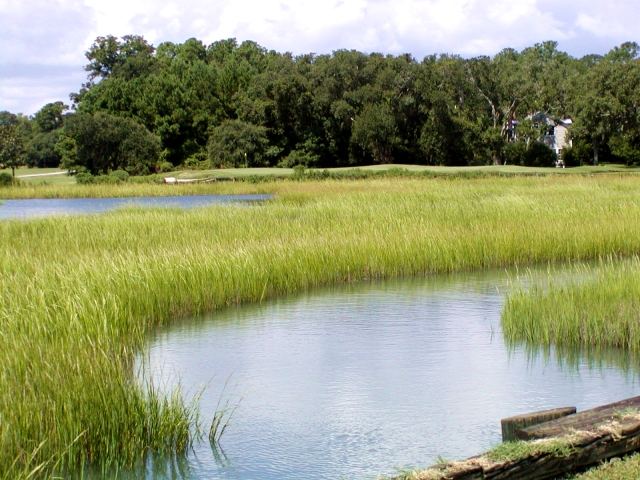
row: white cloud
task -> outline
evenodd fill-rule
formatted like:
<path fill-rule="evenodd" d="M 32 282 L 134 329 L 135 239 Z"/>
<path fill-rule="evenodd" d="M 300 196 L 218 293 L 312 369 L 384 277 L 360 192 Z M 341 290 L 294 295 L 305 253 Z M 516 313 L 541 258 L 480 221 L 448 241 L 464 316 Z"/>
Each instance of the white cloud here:
<path fill-rule="evenodd" d="M 24 1 L 0 0 L 0 63 L 39 63 L 51 65 L 76 64 L 84 51 L 93 23 L 92 11 L 77 0 L 28 0 Z"/>
<path fill-rule="evenodd" d="M 155 44 L 165 41 L 181 42 L 193 36 L 207 43 L 230 37 L 254 40 L 266 48 L 296 53 L 327 53 L 341 48 L 397 54 L 410 53 L 419 59 L 428 54 L 444 52 L 470 56 L 482 54 L 491 55 L 506 47 L 520 49 L 545 40 L 559 40 L 560 47 L 575 55 L 605 52 L 624 41 L 633 40 L 640 20 L 640 5 L 634 0 L 568 0 L 564 2 L 552 0 L 348 0 L 108 0 L 0 0 L 0 79 L 3 83 L 0 93 L 0 109 L 18 105 L 23 111 L 30 111 L 32 102 L 41 92 L 42 98 L 49 98 L 51 91 L 44 80 L 40 83 L 12 76 L 14 65 L 74 65 L 79 71 L 86 62 L 83 53 L 97 36 L 139 34 Z M 70 76 L 66 94 L 81 87 L 76 76 Z"/>
<path fill-rule="evenodd" d="M 69 93 L 73 90 L 78 90 L 81 84 L 86 78 L 86 72 L 79 66 L 73 67 L 63 66 L 59 67 L 42 65 L 10 65 L 0 71 L 0 110 L 8 110 L 12 112 L 30 114 L 34 113 L 48 102 L 62 101 L 70 105 Z"/>
<path fill-rule="evenodd" d="M 586 13 L 580 13 L 577 18 L 576 22 L 576 26 L 587 32 L 591 33 L 598 37 L 618 37 L 622 34 L 624 34 L 627 29 L 620 23 L 608 19 L 606 20 L 601 17 L 603 16 L 593 16 Z"/>

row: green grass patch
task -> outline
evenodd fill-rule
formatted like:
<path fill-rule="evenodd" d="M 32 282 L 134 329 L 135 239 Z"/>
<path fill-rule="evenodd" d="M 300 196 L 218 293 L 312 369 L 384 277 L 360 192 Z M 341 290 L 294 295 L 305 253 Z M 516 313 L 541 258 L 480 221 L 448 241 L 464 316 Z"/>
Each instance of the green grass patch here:
<path fill-rule="evenodd" d="M 620 175 L 634 174 L 640 172 L 639 168 L 616 165 L 594 167 L 586 166 L 568 169 L 525 167 L 511 165 L 471 167 L 448 167 L 409 165 L 375 165 L 355 168 L 349 167 L 299 170 L 278 168 L 220 169 L 212 170 L 181 170 L 143 177 L 130 177 L 127 182 L 115 184 L 76 185 L 76 176 L 21 173 L 19 185 L 0 189 L 0 198 L 14 199 L 21 198 L 63 198 L 160 196 L 229 193 L 238 192 L 251 193 L 277 189 L 277 186 L 252 187 L 249 185 L 279 183 L 283 181 L 358 180 L 393 178 L 411 178 L 422 179 L 445 178 L 452 180 L 497 177 L 562 175 L 571 174 L 588 175 L 606 173 Z M 175 177 L 179 180 L 204 182 L 214 181 L 206 184 L 178 184 L 166 185 L 158 184 L 164 177 Z M 22 172 L 47 171 L 54 169 L 29 169 Z"/>
<path fill-rule="evenodd" d="M 15 171 L 16 177 L 21 178 L 19 177 L 38 175 L 57 173 L 66 173 L 68 170 L 57 168 L 29 168 L 25 167 L 23 168 L 19 168 Z"/>
<path fill-rule="evenodd" d="M 521 441 L 509 442 L 505 442 L 498 445 L 484 454 L 487 459 L 494 462 L 501 462 L 506 461 L 513 462 L 533 456 L 542 454 L 557 457 L 562 457 L 567 456 L 575 452 L 575 449 L 569 441 L 563 438 L 531 442 Z"/>
<path fill-rule="evenodd" d="M 640 454 L 637 453 L 623 458 L 615 458 L 574 478 L 574 480 L 637 480 L 640 476 Z"/>
<path fill-rule="evenodd" d="M 214 206 L 190 210 L 129 208 L 106 214 L 0 222 L 0 408 L 0 478 L 11 478 L 87 465 L 135 465 L 148 451 L 182 454 L 200 435 L 196 405 L 185 405 L 179 392 L 164 397 L 159 386 L 138 384 L 134 359 L 141 353 L 149 330 L 184 316 L 320 286 L 355 281 L 546 262 L 589 259 L 612 254 L 640 254 L 640 179 L 634 176 L 559 176 L 455 179 L 376 178 L 365 180 L 328 180 L 313 182 L 273 182 L 265 184 L 219 184 L 220 192 L 276 193 L 276 199 L 256 206 Z M 207 185 L 185 185 L 183 192 L 196 192 Z M 157 188 L 166 186 L 134 185 L 138 188 Z"/>
<path fill-rule="evenodd" d="M 55 168 L 21 168 L 16 171 L 16 179 L 24 186 L 47 186 L 74 185 L 76 184 L 75 177 L 68 175 L 68 171 Z"/>
<path fill-rule="evenodd" d="M 327 172 L 337 174 L 352 171 L 356 169 L 366 172 L 386 172 L 399 169 L 414 173 L 432 173 L 440 175 L 479 174 L 542 174 L 601 173 L 612 172 L 625 173 L 640 172 L 640 168 L 617 165 L 584 166 L 564 169 L 537 167 L 527 167 L 511 165 L 466 167 L 452 167 L 399 164 L 386 164 L 357 167 L 341 167 L 326 169 L 312 169 L 313 172 Z M 171 175 L 181 178 L 228 178 L 252 176 L 287 176 L 295 174 L 293 168 L 236 168 L 234 169 L 219 169 L 195 171 L 188 170 L 172 172 Z"/>
<path fill-rule="evenodd" d="M 530 345 L 553 345 L 572 348 L 592 347 L 599 348 L 617 347 L 636 352 L 640 350 L 640 260 L 636 256 L 625 261 L 605 260 L 581 281 L 558 286 L 552 282 L 548 285 L 535 284 L 530 288 L 517 290 L 508 296 L 502 314 L 503 331 L 507 340 L 513 343 L 524 343 Z"/>

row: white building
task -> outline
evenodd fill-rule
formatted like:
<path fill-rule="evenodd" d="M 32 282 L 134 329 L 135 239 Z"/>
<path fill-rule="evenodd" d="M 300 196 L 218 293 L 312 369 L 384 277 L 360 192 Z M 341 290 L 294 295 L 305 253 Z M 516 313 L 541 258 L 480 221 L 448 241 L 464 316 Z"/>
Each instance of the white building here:
<path fill-rule="evenodd" d="M 550 127 L 548 133 L 542 139 L 545 145 L 546 145 L 557 154 L 559 159 L 563 147 L 567 146 L 572 147 L 571 139 L 569 136 L 569 126 L 574 122 L 569 118 L 561 119 L 552 117 L 548 115 L 544 114 L 544 118 L 543 121 Z"/>
<path fill-rule="evenodd" d="M 546 125 L 548 128 L 548 133 L 542 138 L 542 142 L 554 151 L 558 156 L 560 158 L 563 147 L 568 146 L 572 147 L 572 142 L 568 135 L 568 127 L 572 124 L 572 120 L 568 118 L 564 119 L 557 118 L 542 112 L 539 112 L 531 116 L 531 120 L 538 125 Z"/>

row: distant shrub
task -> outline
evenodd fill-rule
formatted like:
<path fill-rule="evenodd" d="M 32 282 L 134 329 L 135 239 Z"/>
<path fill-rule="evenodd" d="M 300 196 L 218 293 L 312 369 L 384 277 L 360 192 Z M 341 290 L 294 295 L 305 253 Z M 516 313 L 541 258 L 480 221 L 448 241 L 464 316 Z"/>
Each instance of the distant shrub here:
<path fill-rule="evenodd" d="M 348 179 L 353 180 L 364 179 L 379 176 L 386 176 L 387 171 L 382 171 L 378 172 L 374 171 L 363 170 L 359 168 L 350 169 L 337 172 L 335 172 L 335 178 L 342 179 Z"/>
<path fill-rule="evenodd" d="M 303 178 L 306 170 L 306 166 L 302 164 L 298 164 L 293 167 L 293 177 L 296 178 Z"/>
<path fill-rule="evenodd" d="M 158 172 L 159 173 L 164 173 L 173 171 L 175 167 L 172 163 L 168 162 L 163 162 L 159 165 Z"/>
<path fill-rule="evenodd" d="M 277 166 L 283 168 L 294 168 L 297 166 L 310 167 L 317 164 L 319 157 L 308 152 L 300 150 L 292 150 L 289 155 L 278 162 Z"/>
<path fill-rule="evenodd" d="M 164 183 L 164 177 L 160 175 L 152 174 L 151 175 L 139 176 L 134 176 L 129 178 L 129 183 L 141 184 L 156 183 Z"/>
<path fill-rule="evenodd" d="M 14 180 L 12 176 L 12 175 L 7 172 L 0 172 L 0 187 L 3 187 L 12 185 Z"/>
<path fill-rule="evenodd" d="M 182 164 L 186 168 L 194 170 L 200 170 L 207 169 L 211 168 L 211 163 L 208 158 L 207 151 L 203 149 L 189 156 Z"/>
<path fill-rule="evenodd" d="M 332 178 L 332 174 L 329 170 L 323 169 L 325 170 L 310 169 L 306 171 L 306 175 L 309 179 L 318 180 L 322 180 Z M 305 173 L 304 171 L 301 173 Z"/>
<path fill-rule="evenodd" d="M 99 175 L 93 177 L 94 183 L 99 184 L 112 184 L 121 183 L 120 179 L 118 177 L 109 175 Z"/>
<path fill-rule="evenodd" d="M 94 182 L 94 176 L 91 174 L 87 172 L 81 172 L 76 175 L 76 183 L 79 184 L 93 184 Z"/>
<path fill-rule="evenodd" d="M 537 141 L 533 141 L 528 145 L 524 142 L 511 142 L 506 144 L 503 149 L 503 155 L 506 163 L 509 164 L 533 167 L 554 167 L 557 160 L 556 153 L 546 145 Z"/>
<path fill-rule="evenodd" d="M 546 145 L 540 142 L 532 142 L 529 147 L 525 152 L 522 159 L 522 165 L 534 167 L 555 167 L 557 156 L 555 152 Z"/>
<path fill-rule="evenodd" d="M 577 141 L 572 147 L 566 146 L 562 149 L 561 157 L 566 167 L 574 167 L 582 165 L 591 164 L 593 160 L 593 154 L 590 147 L 585 144 Z"/>
<path fill-rule="evenodd" d="M 129 179 L 130 175 L 126 171 L 122 170 L 116 170 L 112 172 L 111 171 L 110 176 L 113 177 L 117 178 L 120 182 L 125 182 Z"/>
<path fill-rule="evenodd" d="M 526 151 L 526 143 L 522 142 L 509 142 L 504 145 L 502 153 L 504 160 L 505 164 L 518 165 L 523 165 L 523 157 Z"/>

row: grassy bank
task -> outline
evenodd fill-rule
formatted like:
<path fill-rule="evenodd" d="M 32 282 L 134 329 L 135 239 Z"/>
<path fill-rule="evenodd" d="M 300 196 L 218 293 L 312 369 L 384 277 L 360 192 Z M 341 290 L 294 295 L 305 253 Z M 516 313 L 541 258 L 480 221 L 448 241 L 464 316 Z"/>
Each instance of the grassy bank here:
<path fill-rule="evenodd" d="M 592 352 L 613 347 L 623 351 L 640 352 L 640 259 L 636 256 L 623 260 L 605 259 L 592 270 L 586 278 L 563 285 L 536 283 L 531 288 L 518 290 L 508 296 L 502 315 L 503 332 L 507 341 L 514 345 L 523 345 L 533 352 L 543 350 L 548 352 L 548 348 L 553 346 L 559 359 L 570 362 L 570 352 Z M 612 480 L 637 478 L 640 465 L 640 456 L 636 454 L 622 460 L 617 459 L 576 477 L 576 480 Z"/>
<path fill-rule="evenodd" d="M 538 262 L 587 259 L 605 255 L 640 253 L 640 180 L 633 176 L 555 176 L 464 180 L 375 179 L 364 181 L 278 182 L 253 186 L 278 195 L 276 199 L 259 206 L 217 206 L 186 211 L 129 209 L 96 216 L 81 216 L 0 222 L 0 372 L 0 477 L 12 478 L 36 470 L 84 463 L 133 463 L 149 450 L 184 451 L 193 439 L 196 416 L 192 406 L 181 404 L 179 396 L 165 400 L 154 387 L 138 387 L 131 367 L 149 329 L 182 316 L 331 283 Z M 258 191 L 245 188 L 242 193 Z"/>
<path fill-rule="evenodd" d="M 271 184 L 285 181 L 334 180 L 364 180 L 390 178 L 424 179 L 435 178 L 455 179 L 459 178 L 470 179 L 497 177 L 526 176 L 613 174 L 640 174 L 640 168 L 617 165 L 599 166 L 584 166 L 568 169 L 525 167 L 509 165 L 472 167 L 448 167 L 409 165 L 374 165 L 356 168 L 311 169 L 303 172 L 282 168 L 265 168 L 198 170 L 182 170 L 146 177 L 131 177 L 127 182 L 116 184 L 76 184 L 75 176 L 61 175 L 61 171 L 53 169 L 24 169 L 18 174 L 19 185 L 0 189 L 0 198 L 12 199 L 33 198 L 88 198 L 187 195 L 247 193 L 263 193 L 280 188 Z M 187 183 L 167 185 L 161 183 L 163 178 L 169 176 L 186 181 L 212 181 L 204 184 Z"/>
<path fill-rule="evenodd" d="M 640 259 L 634 257 L 624 262 L 603 261 L 585 280 L 564 285 L 536 285 L 526 290 L 519 290 L 508 296 L 502 315 L 503 332 L 508 340 L 514 343 L 524 343 L 532 346 L 547 345 L 574 348 L 599 348 L 616 347 L 637 352 L 640 350 Z"/>

